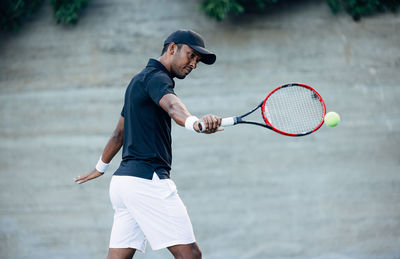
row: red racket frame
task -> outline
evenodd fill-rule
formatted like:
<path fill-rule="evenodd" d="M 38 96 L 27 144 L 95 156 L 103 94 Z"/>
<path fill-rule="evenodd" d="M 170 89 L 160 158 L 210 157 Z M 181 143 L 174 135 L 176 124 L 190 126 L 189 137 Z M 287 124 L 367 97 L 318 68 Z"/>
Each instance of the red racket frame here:
<path fill-rule="evenodd" d="M 309 86 L 304 84 L 298 83 L 292 83 L 290 84 L 286 84 L 278 87 L 269 93 L 264 100 L 261 107 L 262 115 L 263 118 L 265 123 L 269 126 L 275 131 L 281 134 L 289 136 L 302 136 L 307 135 L 319 129 L 322 125 L 324 121 L 324 117 L 326 113 L 326 107 L 324 102 L 321 96 L 316 90 Z M 266 117 L 265 112 L 265 104 L 268 99 L 273 93 L 282 88 L 288 87 L 292 87 L 293 86 L 299 86 L 307 88 L 316 93 L 322 105 L 323 109 L 323 115 L 320 123 L 316 128 L 311 131 L 305 133 L 299 134 L 290 133 L 282 131 L 276 128 L 270 123 Z"/>

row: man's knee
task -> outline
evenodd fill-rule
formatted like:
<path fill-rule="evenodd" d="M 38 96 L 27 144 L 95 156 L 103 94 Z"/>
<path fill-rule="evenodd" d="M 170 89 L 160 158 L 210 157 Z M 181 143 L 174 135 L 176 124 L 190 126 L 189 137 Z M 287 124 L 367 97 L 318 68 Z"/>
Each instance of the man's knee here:
<path fill-rule="evenodd" d="M 202 257 L 202 253 L 200 249 L 197 245 L 193 246 L 192 249 L 193 259 L 201 259 Z"/>
<path fill-rule="evenodd" d="M 169 248 L 169 249 L 176 259 L 201 259 L 202 257 L 202 253 L 200 249 L 197 244 L 198 243 L 192 243 L 194 244 L 186 245 L 180 245 L 172 247 Z"/>
<path fill-rule="evenodd" d="M 136 249 L 128 248 L 109 248 L 107 259 L 132 259 L 133 255 L 134 256 Z"/>

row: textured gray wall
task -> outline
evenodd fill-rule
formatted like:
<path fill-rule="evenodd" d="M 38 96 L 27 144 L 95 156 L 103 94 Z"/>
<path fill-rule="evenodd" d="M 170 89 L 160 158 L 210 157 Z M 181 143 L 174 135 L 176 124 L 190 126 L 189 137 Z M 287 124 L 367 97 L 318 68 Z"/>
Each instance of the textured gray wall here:
<path fill-rule="evenodd" d="M 149 57 L 158 57 L 164 37 L 178 28 L 191 28 L 204 35 L 208 47 L 217 53 L 217 63 L 212 66 L 201 65 L 184 81 L 177 80 L 176 91 L 193 114 L 215 113 L 225 117 L 245 112 L 276 86 L 289 82 L 303 82 L 315 87 L 325 99 L 328 111 L 335 110 L 342 115 L 342 123 L 335 129 L 324 127 L 315 134 L 302 138 L 289 138 L 254 126 L 237 126 L 211 136 L 195 135 L 177 126 L 173 127 L 174 149 L 173 178 L 189 211 L 198 241 L 206 259 L 283 258 L 306 259 L 400 259 L 400 85 L 400 15 L 386 14 L 374 16 L 355 24 L 348 15 L 332 16 L 324 1 L 305 1 L 262 16 L 250 16 L 218 23 L 204 16 L 197 8 L 197 1 L 119 0 L 92 0 L 76 28 L 55 25 L 51 10 L 47 5 L 18 33 L 0 36 L 0 257 L 5 259 L 80 258 L 105 258 L 112 221 L 112 210 L 108 197 L 109 179 L 120 162 L 120 154 L 115 158 L 107 175 L 78 187 L 71 178 L 91 170 L 117 122 L 122 105 L 124 91 L 132 76 L 144 67 Z M 137 258 L 172 258 L 166 250 L 152 252 L 148 247 L 146 255 L 138 254 Z"/>

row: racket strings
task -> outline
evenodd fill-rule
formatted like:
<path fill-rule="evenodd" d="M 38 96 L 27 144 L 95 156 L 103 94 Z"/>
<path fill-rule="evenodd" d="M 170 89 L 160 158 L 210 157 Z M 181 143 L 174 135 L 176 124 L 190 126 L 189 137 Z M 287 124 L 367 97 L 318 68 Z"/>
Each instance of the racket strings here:
<path fill-rule="evenodd" d="M 270 125 L 279 130 L 287 133 L 298 134 L 302 134 L 310 132 L 317 128 L 323 119 L 324 113 L 323 105 L 318 95 L 310 89 L 297 85 L 290 86 L 281 88 L 270 95 L 265 102 L 264 109 L 264 113 Z"/>

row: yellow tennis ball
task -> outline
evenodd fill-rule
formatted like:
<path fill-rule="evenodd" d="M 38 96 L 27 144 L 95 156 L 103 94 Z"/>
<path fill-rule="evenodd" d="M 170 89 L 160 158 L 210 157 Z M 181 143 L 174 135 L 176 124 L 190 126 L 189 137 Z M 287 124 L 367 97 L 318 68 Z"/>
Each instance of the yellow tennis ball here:
<path fill-rule="evenodd" d="M 325 115 L 324 120 L 325 124 L 330 127 L 334 127 L 337 126 L 340 121 L 340 117 L 338 113 L 332 111 L 330 112 L 329 112 Z"/>

